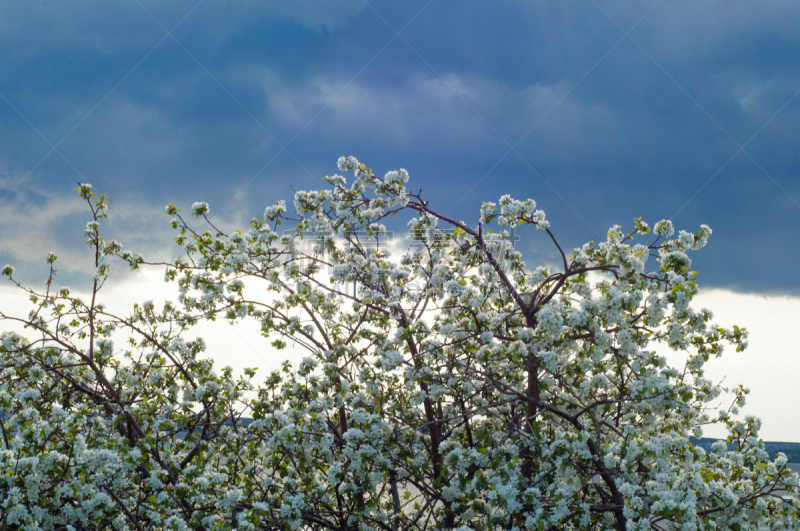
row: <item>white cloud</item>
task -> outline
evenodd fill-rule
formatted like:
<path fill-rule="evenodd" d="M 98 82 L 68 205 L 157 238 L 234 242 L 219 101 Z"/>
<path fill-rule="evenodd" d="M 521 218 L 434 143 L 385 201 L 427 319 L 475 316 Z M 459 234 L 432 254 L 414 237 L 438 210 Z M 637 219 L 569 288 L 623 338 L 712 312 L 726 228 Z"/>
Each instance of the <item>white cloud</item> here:
<path fill-rule="evenodd" d="M 762 439 L 774 441 L 800 441 L 800 419 L 793 395 L 800 382 L 800 348 L 795 340 L 800 328 L 800 298 L 765 296 L 737 293 L 725 290 L 708 290 L 700 293 L 691 304 L 696 308 L 709 308 L 714 314 L 714 321 L 722 326 L 731 327 L 736 324 L 749 330 L 749 346 L 742 354 L 728 348 L 720 358 L 710 360 L 707 366 L 707 374 L 714 382 L 725 378 L 725 385 L 732 387 L 740 383 L 751 390 L 742 414 L 759 416 L 763 422 Z M 712 433 L 715 437 L 724 433 Z"/>
<path fill-rule="evenodd" d="M 441 149 L 447 152 L 448 142 L 462 146 L 469 142 L 484 141 L 493 134 L 478 117 L 465 109 L 465 105 L 454 92 L 453 87 L 467 98 L 476 97 L 480 88 L 454 75 L 447 75 L 446 81 L 434 75 L 416 75 L 398 84 L 371 84 L 359 78 L 351 79 L 350 74 L 339 76 L 320 75 L 296 84 L 271 68 L 248 66 L 232 70 L 231 80 L 239 85 L 253 87 L 260 91 L 274 118 L 299 130 L 308 126 L 325 131 L 328 135 L 338 138 L 349 135 L 358 135 L 368 130 L 390 144 L 409 142 L 419 138 L 419 131 L 424 131 L 425 135 L 439 139 Z"/>
<path fill-rule="evenodd" d="M 767 95 L 772 85 L 772 80 L 764 83 L 757 83 L 750 80 L 744 80 L 731 90 L 735 98 L 737 98 L 741 106 L 744 111 L 755 116 L 763 121 L 769 119 L 771 111 L 766 108 L 764 99 Z"/>
<path fill-rule="evenodd" d="M 7 254 L 14 260 L 34 262 L 43 260 L 49 252 L 54 252 L 76 268 L 85 270 L 88 262 L 80 251 L 66 244 L 56 231 L 67 219 L 88 209 L 76 193 L 65 197 L 45 187 L 38 187 L 34 190 L 28 183 L 34 179 L 22 183 L 23 175 L 11 176 L 7 174 L 0 178 L 0 194 L 8 194 L 0 205 L 2 212 L 0 219 L 0 252 Z M 76 231 L 82 231 L 82 226 L 75 226 Z"/>
<path fill-rule="evenodd" d="M 2 213 L 0 217 L 0 251 L 10 257 L 11 261 L 42 262 L 50 251 L 59 256 L 57 269 L 72 272 L 93 271 L 93 254 L 83 242 L 84 224 L 92 218 L 89 208 L 73 189 L 63 192 L 35 184 L 37 180 L 32 178 L 24 182 L 1 203 Z M 172 261 L 177 250 L 173 242 L 177 232 L 168 226 L 169 217 L 165 213 L 165 205 L 156 205 L 146 199 L 130 197 L 120 200 L 111 195 L 109 199 L 108 219 L 101 222 L 101 235 L 108 240 L 114 239 L 123 243 L 125 249 L 140 253 L 149 261 Z M 211 215 L 216 226 L 224 230 L 247 227 L 250 219 L 245 219 L 244 196 L 240 194 L 230 200 L 227 206 L 223 202 L 211 204 Z M 0 197 L 18 183 L 21 177 L 6 175 L 0 177 Z M 178 206 L 188 211 L 189 200 Z M 188 199 L 203 200 L 202 196 Z M 95 191 L 102 193 L 102 189 L 95 187 Z M 125 267 L 121 262 L 117 267 Z"/>

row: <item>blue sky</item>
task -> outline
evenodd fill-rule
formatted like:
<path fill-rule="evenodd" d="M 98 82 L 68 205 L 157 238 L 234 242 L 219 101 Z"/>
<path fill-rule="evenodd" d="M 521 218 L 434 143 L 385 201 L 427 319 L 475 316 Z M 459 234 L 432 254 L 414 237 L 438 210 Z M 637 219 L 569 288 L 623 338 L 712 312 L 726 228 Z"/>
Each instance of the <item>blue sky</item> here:
<path fill-rule="evenodd" d="M 153 252 L 170 239 L 156 214 L 167 202 L 209 201 L 218 217 L 244 222 L 275 200 L 321 184 L 319 177 L 334 172 L 337 156 L 350 153 L 380 172 L 403 166 L 437 207 L 467 221 L 476 219 L 477 205 L 505 194 L 534 198 L 552 221 L 557 234 L 570 248 L 600 237 L 611 224 L 630 225 L 632 217 L 672 218 L 678 227 L 694 231 L 701 222 L 715 229 L 710 246 L 694 258 L 703 285 L 761 294 L 800 294 L 795 265 L 800 257 L 800 155 L 797 125 L 800 114 L 800 5 L 793 2 L 532 2 L 466 3 L 453 1 L 365 2 L 360 0 L 233 3 L 213 0 L 164 2 L 112 1 L 4 3 L 0 10 L 0 67 L 4 73 L 0 82 L 0 207 L 9 218 L 0 224 L 0 259 L 21 263 L 47 251 L 19 236 L 18 215 L 28 224 L 42 217 L 55 246 L 79 245 L 83 214 L 74 204 L 75 181 L 87 181 L 108 194 L 116 208 L 111 221 L 132 248 Z M 548 253 L 531 240 L 524 250 L 534 256 Z"/>
<path fill-rule="evenodd" d="M 50 250 L 60 254 L 60 282 L 85 286 L 92 261 L 81 240 L 88 213 L 75 194 L 76 181 L 89 182 L 112 199 L 106 233 L 153 260 L 170 259 L 172 237 L 163 207 L 172 201 L 186 210 L 194 201 L 207 200 L 219 224 L 242 227 L 277 199 L 291 200 L 292 190 L 322 187 L 321 176 L 334 173 L 339 155 L 354 155 L 380 173 L 403 167 L 435 208 L 475 224 L 480 204 L 508 193 L 520 199 L 533 198 L 546 213 L 558 238 L 568 249 L 599 238 L 615 223 L 629 229 L 632 218 L 672 219 L 677 228 L 695 231 L 704 222 L 715 231 L 706 249 L 692 255 L 707 302 L 728 325 L 744 324 L 753 331 L 749 352 L 709 368 L 713 375 L 754 387 L 751 412 L 764 416 L 767 439 L 800 440 L 796 413 L 782 405 L 800 366 L 792 338 L 800 308 L 797 264 L 800 259 L 800 4 L 792 1 L 614 2 L 602 0 L 493 2 L 346 0 L 227 1 L 77 0 L 68 3 L 49 1 L 0 3 L 0 264 L 12 263 L 26 283 L 43 281 L 43 258 Z M 553 260 L 551 247 L 523 233 L 519 244 L 532 266 Z M 154 286 L 151 278 L 130 277 L 118 293 L 122 306 Z M 277 365 L 236 333 L 258 364 Z"/>

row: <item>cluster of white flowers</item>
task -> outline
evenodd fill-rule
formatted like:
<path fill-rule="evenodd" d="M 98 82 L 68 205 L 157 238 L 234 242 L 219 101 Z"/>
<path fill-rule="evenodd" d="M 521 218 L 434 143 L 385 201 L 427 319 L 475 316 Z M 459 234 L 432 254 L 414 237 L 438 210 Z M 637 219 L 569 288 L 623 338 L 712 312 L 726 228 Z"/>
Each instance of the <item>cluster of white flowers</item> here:
<path fill-rule="evenodd" d="M 286 205 L 284 200 L 280 200 L 273 205 L 267 207 L 264 212 L 263 216 L 265 220 L 273 221 L 273 220 L 281 215 L 286 212 Z"/>
<path fill-rule="evenodd" d="M 403 354 L 396 350 L 391 350 L 389 351 L 385 351 L 381 353 L 380 362 L 381 367 L 383 370 L 390 371 L 394 369 L 403 363 L 405 358 L 404 358 Z"/>
<path fill-rule="evenodd" d="M 512 198 L 510 195 L 504 195 L 499 199 L 500 209 L 500 213 L 497 219 L 499 225 L 516 225 L 517 221 L 523 218 L 529 218 L 533 216 L 536 205 L 535 201 L 529 199 L 523 202 Z"/>
<path fill-rule="evenodd" d="M 662 236 L 666 238 L 671 237 L 674 233 L 674 228 L 671 220 L 663 220 L 656 223 L 654 227 L 654 233 L 657 235 Z"/>
<path fill-rule="evenodd" d="M 205 202 L 195 202 L 191 208 L 192 214 L 194 217 L 198 217 L 202 215 L 210 213 L 209 205 Z"/>

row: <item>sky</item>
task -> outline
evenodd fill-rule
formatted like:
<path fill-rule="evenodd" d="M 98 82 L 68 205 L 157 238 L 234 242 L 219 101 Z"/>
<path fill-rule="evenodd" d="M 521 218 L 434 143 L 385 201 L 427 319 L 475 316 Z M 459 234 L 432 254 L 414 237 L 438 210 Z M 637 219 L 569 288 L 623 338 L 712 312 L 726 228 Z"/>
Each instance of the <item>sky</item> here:
<path fill-rule="evenodd" d="M 290 202 L 294 190 L 322 188 L 322 176 L 335 173 L 338 156 L 353 155 L 380 174 L 403 167 L 434 209 L 475 224 L 480 204 L 507 193 L 520 199 L 533 198 L 545 212 L 559 241 L 569 249 L 602 238 L 613 224 L 629 229 L 635 216 L 651 223 L 671 218 L 677 228 L 695 232 L 703 222 L 715 231 L 707 247 L 692 256 L 702 291 L 696 305 L 710 307 L 724 326 L 738 324 L 751 330 L 750 350 L 729 354 L 711 369 L 729 384 L 743 382 L 753 390 L 746 412 L 763 417 L 765 439 L 800 441 L 800 416 L 786 399 L 800 374 L 795 334 L 800 328 L 800 176 L 800 4 L 789 0 L 760 3 L 720 0 L 706 2 L 510 1 L 504 2 L 316 0 L 227 2 L 223 0 L 127 1 L 78 0 L 68 3 L 49 1 L 0 3 L 0 264 L 14 263 L 21 279 L 34 284 L 44 279 L 43 257 L 52 250 L 60 256 L 59 280 L 76 288 L 87 283 L 91 260 L 81 235 L 89 214 L 75 192 L 77 182 L 88 182 L 111 198 L 107 233 L 154 262 L 174 254 L 164 206 L 172 202 L 187 211 L 194 201 L 209 201 L 214 219 L 228 227 L 243 227 L 278 198 Z M 113 295 L 123 308 L 154 289 L 169 291 L 151 276 L 122 275 Z M 518 244 L 532 266 L 553 261 L 553 248 L 523 233 Z M 248 338 L 243 354 L 277 366 L 276 357 Z M 0 287 L 0 301 L 17 304 L 7 287 Z"/>

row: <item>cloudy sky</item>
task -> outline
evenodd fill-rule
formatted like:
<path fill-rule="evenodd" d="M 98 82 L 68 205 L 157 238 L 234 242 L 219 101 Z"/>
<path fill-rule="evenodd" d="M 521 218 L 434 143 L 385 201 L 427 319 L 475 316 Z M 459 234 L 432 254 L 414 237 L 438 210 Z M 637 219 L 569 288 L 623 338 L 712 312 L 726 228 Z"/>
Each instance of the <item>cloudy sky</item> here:
<path fill-rule="evenodd" d="M 800 416 L 782 405 L 800 374 L 799 351 L 791 340 L 800 328 L 800 177 L 800 4 L 788 0 L 759 3 L 723 1 L 695 2 L 523 1 L 491 2 L 354 0 L 172 1 L 139 0 L 54 2 L 48 1 L 0 3 L 0 262 L 14 264 L 25 281 L 41 281 L 43 256 L 51 250 L 61 255 L 61 278 L 77 287 L 90 260 L 81 243 L 87 213 L 75 194 L 77 180 L 111 196 L 110 234 L 149 258 L 169 258 L 171 233 L 163 209 L 170 201 L 186 209 L 195 201 L 207 200 L 220 223 L 243 226 L 276 199 L 290 199 L 294 190 L 321 187 L 320 177 L 334 173 L 339 155 L 354 155 L 380 173 L 403 166 L 436 209 L 475 223 L 478 205 L 506 193 L 536 200 L 567 248 L 602 238 L 610 225 L 630 227 L 631 218 L 672 219 L 677 228 L 694 231 L 704 222 L 715 230 L 708 246 L 693 257 L 704 292 L 702 301 L 724 319 L 752 330 L 750 353 L 734 355 L 716 370 L 730 383 L 744 382 L 754 390 L 748 411 L 765 418 L 765 437 L 800 440 Z M 519 245 L 532 261 L 549 261 L 552 252 L 539 239 L 522 237 Z M 128 276 L 129 286 L 151 280 Z"/>

